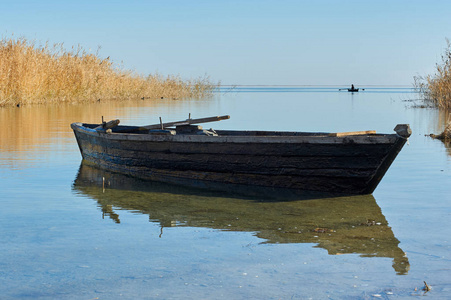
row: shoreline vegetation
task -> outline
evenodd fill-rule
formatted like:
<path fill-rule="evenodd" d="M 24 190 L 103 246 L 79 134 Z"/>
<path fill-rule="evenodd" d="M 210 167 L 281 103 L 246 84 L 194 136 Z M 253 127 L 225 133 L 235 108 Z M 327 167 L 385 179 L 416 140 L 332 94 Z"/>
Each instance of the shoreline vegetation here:
<path fill-rule="evenodd" d="M 436 66 L 436 71 L 434 75 L 420 76 L 414 76 L 414 87 L 420 94 L 423 101 L 437 108 L 442 109 L 447 112 L 451 112 L 451 44 L 448 38 L 446 40 L 447 46 L 441 58 L 441 64 L 437 63 Z M 451 140 L 451 118 L 448 118 L 448 123 L 445 127 L 443 132 L 437 135 L 433 134 L 429 135 L 435 139 L 439 139 L 443 141 L 447 141 Z"/>
<path fill-rule="evenodd" d="M 440 109 L 451 110 L 451 42 L 446 38 L 447 46 L 444 53 L 441 57 L 441 63 L 436 63 L 436 71 L 434 75 L 420 76 L 414 76 L 414 88 L 420 93 L 422 100 Z"/>
<path fill-rule="evenodd" d="M 71 51 L 64 50 L 63 44 L 56 44 L 51 47 L 47 43 L 42 46 L 23 38 L 1 38 L 0 43 L 0 107 L 14 105 L 18 106 L 32 104 L 92 102 L 102 100 L 158 99 L 167 98 L 173 99 L 186 98 L 202 98 L 211 96 L 220 83 L 213 84 L 207 76 L 195 79 L 183 80 L 178 76 L 163 76 L 158 74 L 142 76 L 128 70 L 124 70 L 116 66 L 109 58 L 103 59 L 97 54 L 88 53 L 81 46 L 72 47 Z"/>
<path fill-rule="evenodd" d="M 443 132 L 437 135 L 433 134 L 430 134 L 430 135 L 432 138 L 441 140 L 446 141 L 450 141 L 451 139 L 451 120 L 446 126 Z"/>

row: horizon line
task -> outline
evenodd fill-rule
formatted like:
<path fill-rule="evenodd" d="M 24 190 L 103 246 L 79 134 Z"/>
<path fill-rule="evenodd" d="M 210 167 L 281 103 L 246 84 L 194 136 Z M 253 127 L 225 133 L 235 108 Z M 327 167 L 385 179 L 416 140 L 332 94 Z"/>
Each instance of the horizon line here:
<path fill-rule="evenodd" d="M 219 84 L 219 86 L 243 87 L 348 87 L 351 85 L 347 84 L 342 84 L 344 85 L 336 84 L 332 84 L 330 85 L 324 84 L 274 84 Z M 361 87 L 410 87 L 414 88 L 414 86 L 413 85 L 401 84 L 395 85 L 373 84 L 362 84 L 358 86 Z"/>

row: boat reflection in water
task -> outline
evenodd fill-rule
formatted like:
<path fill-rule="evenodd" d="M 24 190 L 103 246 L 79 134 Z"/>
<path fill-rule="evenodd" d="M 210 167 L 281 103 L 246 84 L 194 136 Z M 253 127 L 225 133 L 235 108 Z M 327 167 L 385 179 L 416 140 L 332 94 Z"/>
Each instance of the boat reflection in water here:
<path fill-rule="evenodd" d="M 388 257 L 393 259 L 393 267 L 397 274 L 407 274 L 409 267 L 408 257 L 406 257 L 380 209 L 372 195 L 320 199 L 296 198 L 303 201 L 273 201 L 265 190 L 265 197 L 235 195 L 176 186 L 155 182 L 150 182 L 103 170 L 82 163 L 73 187 L 76 192 L 90 197 L 97 201 L 104 215 L 110 217 L 115 223 L 120 223 L 120 216 L 117 210 L 127 210 L 149 215 L 149 220 L 160 224 L 162 234 L 164 227 L 183 226 L 211 228 L 223 230 L 252 232 L 267 243 L 315 243 L 317 247 L 326 249 L 330 255 L 354 253 L 364 257 Z"/>

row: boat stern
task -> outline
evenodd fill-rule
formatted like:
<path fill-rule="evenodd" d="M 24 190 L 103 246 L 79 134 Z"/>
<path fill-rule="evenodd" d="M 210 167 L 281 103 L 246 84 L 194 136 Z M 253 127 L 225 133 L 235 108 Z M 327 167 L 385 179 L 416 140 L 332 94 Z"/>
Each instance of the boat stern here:
<path fill-rule="evenodd" d="M 409 124 L 398 124 L 394 129 L 395 132 L 400 136 L 407 139 L 412 133 L 412 131 Z"/>

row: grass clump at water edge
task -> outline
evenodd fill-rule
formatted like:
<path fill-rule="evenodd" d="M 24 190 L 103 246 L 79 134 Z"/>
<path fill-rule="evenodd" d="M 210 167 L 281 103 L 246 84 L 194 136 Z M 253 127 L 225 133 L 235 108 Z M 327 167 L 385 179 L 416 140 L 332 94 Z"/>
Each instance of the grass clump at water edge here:
<path fill-rule="evenodd" d="M 414 86 L 420 93 L 424 101 L 431 104 L 436 107 L 444 109 L 451 109 L 451 45 L 449 40 L 447 38 L 447 47 L 444 54 L 441 56 L 442 60 L 441 64 L 437 63 L 436 66 L 436 71 L 434 75 L 420 76 L 414 76 Z"/>
<path fill-rule="evenodd" d="M 1 38 L 0 43 L 0 106 L 26 104 L 73 102 L 94 101 L 100 99 L 117 100 L 145 98 L 201 98 L 212 95 L 213 90 L 219 85 L 211 83 L 208 77 L 183 81 L 179 76 L 166 76 L 156 75 L 142 76 L 130 71 L 115 67 L 113 62 L 109 58 L 103 59 L 96 54 L 87 53 L 82 47 L 72 47 L 72 51 L 66 51 L 62 44 L 37 46 L 35 42 L 30 42 L 24 38 Z"/>

